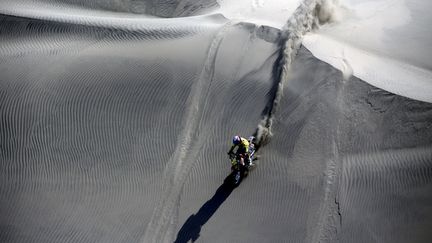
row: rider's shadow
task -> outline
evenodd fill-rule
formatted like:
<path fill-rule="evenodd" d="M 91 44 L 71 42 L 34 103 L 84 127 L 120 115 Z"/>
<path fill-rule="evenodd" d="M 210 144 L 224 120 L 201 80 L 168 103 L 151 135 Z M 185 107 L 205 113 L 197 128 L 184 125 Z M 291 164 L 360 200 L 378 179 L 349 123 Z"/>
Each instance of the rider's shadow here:
<path fill-rule="evenodd" d="M 230 174 L 225 180 L 223 184 L 218 188 L 212 198 L 205 203 L 201 207 L 196 214 L 192 214 L 186 221 L 179 231 L 176 238 L 175 243 L 185 243 L 191 240 L 194 242 L 198 239 L 200 235 L 201 227 L 210 219 L 220 206 L 229 196 L 231 194 L 235 187 L 231 185 L 228 181 L 231 176 Z"/>

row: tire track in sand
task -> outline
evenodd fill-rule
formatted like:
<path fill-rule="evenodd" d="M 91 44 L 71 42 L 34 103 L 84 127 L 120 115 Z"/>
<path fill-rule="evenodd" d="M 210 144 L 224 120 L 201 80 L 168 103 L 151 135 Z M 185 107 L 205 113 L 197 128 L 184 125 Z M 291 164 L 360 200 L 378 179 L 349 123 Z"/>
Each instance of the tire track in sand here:
<path fill-rule="evenodd" d="M 203 107 L 206 91 L 210 86 L 214 73 L 214 69 L 217 53 L 225 33 L 233 24 L 229 22 L 221 27 L 216 34 L 207 52 L 207 57 L 198 80 L 195 82 L 187 101 L 188 105 L 185 117 L 183 121 L 184 127 L 178 139 L 176 148 L 167 164 L 164 174 L 164 184 L 160 203 L 155 209 L 143 237 L 142 242 L 172 242 L 175 235 L 175 228 L 178 215 L 178 211 L 179 201 L 183 186 L 189 171 L 192 168 L 197 152 L 189 151 L 193 144 L 194 139 L 196 135 L 196 128 L 201 119 L 203 111 Z"/>
<path fill-rule="evenodd" d="M 336 10 L 338 3 L 334 0 L 304 0 L 289 19 L 283 28 L 280 45 L 279 63 L 275 75 L 277 82 L 274 90 L 273 96 L 268 105 L 268 111 L 258 125 L 254 135 L 257 136 L 258 148 L 268 143 L 272 136 L 272 129 L 275 115 L 280 108 L 280 104 L 282 99 L 284 86 L 289 78 L 292 64 L 301 46 L 304 35 L 320 26 L 333 21 L 333 15 Z M 324 175 L 325 183 L 321 197 L 321 201 L 314 219 L 315 224 L 310 230 L 306 237 L 306 242 L 313 242 L 332 241 L 336 236 L 341 219 L 338 200 L 336 193 L 338 186 L 338 174 L 340 174 L 339 143 L 340 118 L 342 114 L 337 113 L 336 121 L 336 125 L 333 129 L 333 135 L 331 138 L 331 157 L 327 159 Z M 337 87 L 337 94 L 336 99 L 340 101 L 346 83 L 342 82 L 341 87 Z"/>
<path fill-rule="evenodd" d="M 302 43 L 303 37 L 309 32 L 333 21 L 333 17 L 338 5 L 336 0 L 304 0 L 288 20 L 282 30 L 282 34 L 280 40 L 280 52 L 274 73 L 276 82 L 273 92 L 272 97 L 269 102 L 266 109 L 268 110 L 259 124 L 254 135 L 257 137 L 258 148 L 259 147 L 268 143 L 272 136 L 272 127 L 274 120 L 274 115 L 278 112 L 283 93 L 284 86 L 286 83 L 290 76 L 290 70 L 293 62 Z"/>

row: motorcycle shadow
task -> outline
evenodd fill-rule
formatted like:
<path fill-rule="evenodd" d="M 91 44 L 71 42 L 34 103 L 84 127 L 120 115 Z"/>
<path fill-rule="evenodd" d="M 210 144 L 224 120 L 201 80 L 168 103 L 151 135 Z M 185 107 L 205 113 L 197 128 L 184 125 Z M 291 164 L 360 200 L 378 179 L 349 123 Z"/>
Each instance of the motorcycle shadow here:
<path fill-rule="evenodd" d="M 234 171 L 226 177 L 223 183 L 219 187 L 211 198 L 201 206 L 197 213 L 193 214 L 188 218 L 179 231 L 176 238 L 175 243 L 185 243 L 190 241 L 195 242 L 199 238 L 202 226 L 212 217 L 217 210 L 224 202 L 238 185 L 232 185 L 231 181 Z"/>

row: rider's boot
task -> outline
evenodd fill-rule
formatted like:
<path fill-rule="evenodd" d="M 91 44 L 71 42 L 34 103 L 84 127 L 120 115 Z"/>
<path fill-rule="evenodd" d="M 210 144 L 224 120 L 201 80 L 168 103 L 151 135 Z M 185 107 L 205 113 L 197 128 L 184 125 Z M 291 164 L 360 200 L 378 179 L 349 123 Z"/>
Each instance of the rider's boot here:
<path fill-rule="evenodd" d="M 251 157 L 248 157 L 247 162 L 248 160 L 247 165 L 249 167 L 250 167 L 254 165 L 252 161 Z"/>

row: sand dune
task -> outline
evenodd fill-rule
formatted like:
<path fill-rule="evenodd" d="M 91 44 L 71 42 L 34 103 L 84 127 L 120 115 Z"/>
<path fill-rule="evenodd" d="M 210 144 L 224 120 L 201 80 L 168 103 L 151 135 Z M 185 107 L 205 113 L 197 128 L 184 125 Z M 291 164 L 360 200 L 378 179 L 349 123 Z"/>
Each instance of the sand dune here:
<path fill-rule="evenodd" d="M 183 16 L 210 11 L 211 1 L 192 4 L 186 1 L 146 1 L 140 5 L 134 1 L 115 2 L 43 1 L 47 8 L 38 7 L 36 1 L 20 1 L 2 4 L 0 30 L 0 216 L 0 242 L 339 242 L 431 242 L 432 204 L 432 104 L 400 96 L 373 86 L 355 77 L 348 77 L 330 65 L 317 59 L 301 45 L 302 37 L 318 23 L 315 1 L 298 8 L 284 30 L 231 20 L 218 15 L 162 19 L 153 16 Z M 232 134 L 252 135 L 261 124 L 273 134 L 260 148 L 256 169 L 235 189 L 223 183 L 230 171 L 226 154 Z M 144 12 L 152 16 L 133 15 Z M 265 3 L 253 2 L 258 8 Z"/>
<path fill-rule="evenodd" d="M 176 0 L 144 0 L 140 1 L 128 0 L 94 0 L 90 1 L 82 0 L 44 0 L 40 1 L 36 0 L 18 0 L 16 1 L 5 1 L 3 5 L 6 5 L 5 9 L 17 4 L 21 5 L 23 8 L 19 10 L 22 11 L 29 6 L 35 6 L 39 8 L 44 5 L 50 7 L 55 7 L 60 10 L 75 9 L 79 9 L 80 11 L 93 10 L 100 10 L 108 13 L 137 14 L 142 18 L 143 15 L 157 17 L 180 17 L 196 15 L 211 11 L 219 5 L 216 0 L 196 0 L 192 1 L 188 0 L 184 0 L 180 1 Z"/>

